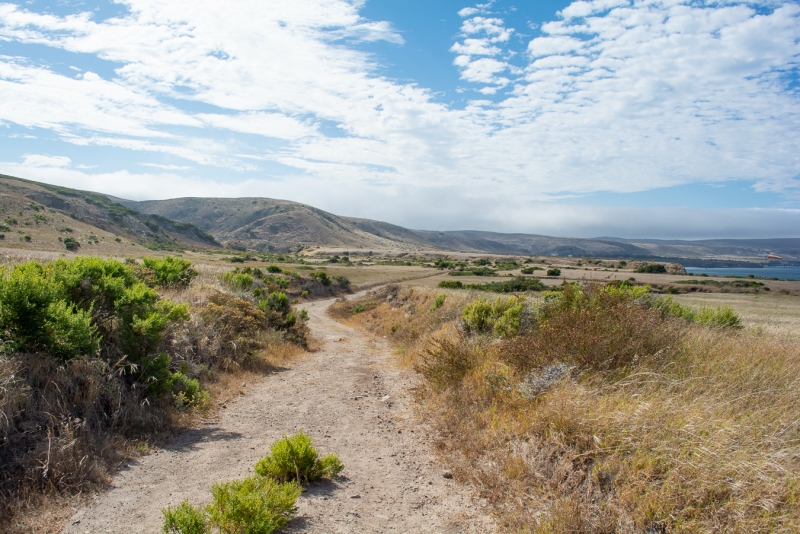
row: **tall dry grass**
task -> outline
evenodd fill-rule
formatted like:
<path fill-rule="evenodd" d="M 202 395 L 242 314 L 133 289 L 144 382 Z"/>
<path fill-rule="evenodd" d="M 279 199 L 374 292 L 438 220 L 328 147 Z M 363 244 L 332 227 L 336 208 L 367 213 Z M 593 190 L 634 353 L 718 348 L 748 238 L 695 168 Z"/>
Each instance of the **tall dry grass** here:
<path fill-rule="evenodd" d="M 657 310 L 632 302 L 599 302 L 598 306 L 536 313 L 534 324 L 514 339 L 503 340 L 465 335 L 457 322 L 465 297 L 450 298 L 436 313 L 424 312 L 434 295 L 418 291 L 398 295 L 367 313 L 350 315 L 351 320 L 397 338 L 407 347 L 403 355 L 427 377 L 418 395 L 421 409 L 439 429 L 438 448 L 458 479 L 474 483 L 493 504 L 502 524 L 512 532 L 796 532 L 800 525 L 800 347 L 788 341 L 755 333 L 702 327 L 663 317 Z M 392 309 L 392 299 L 403 303 Z"/>

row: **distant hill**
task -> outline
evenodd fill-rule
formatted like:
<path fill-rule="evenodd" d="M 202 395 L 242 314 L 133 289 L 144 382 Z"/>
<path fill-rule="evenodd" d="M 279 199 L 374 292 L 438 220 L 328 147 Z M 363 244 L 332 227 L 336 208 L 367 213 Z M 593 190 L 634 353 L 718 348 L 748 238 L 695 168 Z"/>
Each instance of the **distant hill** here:
<path fill-rule="evenodd" d="M 4 236 L 0 244 L 21 241 L 43 250 L 64 250 L 64 246 L 59 239 L 72 238 L 82 244 L 82 251 L 90 250 L 95 241 L 106 240 L 104 250 L 123 251 L 132 243 L 154 250 L 172 250 L 191 248 L 220 248 L 219 244 L 213 236 L 204 232 L 191 222 L 177 221 L 155 214 L 146 214 L 122 205 L 106 195 L 34 182 L 0 174 L 0 233 Z"/>
<path fill-rule="evenodd" d="M 542 255 L 644 259 L 649 258 L 715 258 L 719 260 L 763 260 L 768 253 L 776 253 L 790 260 L 800 260 L 800 239 L 780 239 L 746 240 L 724 239 L 699 241 L 661 240 L 631 240 L 609 237 L 589 239 L 476 231 L 448 231 L 442 232 L 414 230 L 384 222 L 335 215 L 307 205 L 289 201 L 260 198 L 221 199 L 217 198 L 182 198 L 168 200 L 139 202 L 118 200 L 130 208 L 179 220 L 191 222 L 229 246 L 258 250 L 295 250 L 299 246 L 313 246 L 414 250 L 436 250 L 518 255 Z"/>
<path fill-rule="evenodd" d="M 768 253 L 777 254 L 790 261 L 800 261 L 800 239 L 720 239 L 696 241 L 639 239 L 554 237 L 530 234 L 475 231 L 434 231 L 412 230 L 385 222 L 334 215 L 314 207 L 290 201 L 261 198 L 188 198 L 138 202 L 95 193 L 71 189 L 0 175 L 0 218 L 20 219 L 14 229 L 6 223 L 6 242 L 31 234 L 31 239 L 54 249 L 64 249 L 57 239 L 67 234 L 59 230 L 55 218 L 43 215 L 50 223 L 36 217 L 33 206 L 40 206 L 69 220 L 87 243 L 93 242 L 91 236 L 102 230 L 113 242 L 121 237 L 152 249 L 207 248 L 226 246 L 231 249 L 286 252 L 312 246 L 405 251 L 432 250 L 513 255 L 541 255 L 606 258 L 691 260 L 711 262 L 763 261 Z"/>

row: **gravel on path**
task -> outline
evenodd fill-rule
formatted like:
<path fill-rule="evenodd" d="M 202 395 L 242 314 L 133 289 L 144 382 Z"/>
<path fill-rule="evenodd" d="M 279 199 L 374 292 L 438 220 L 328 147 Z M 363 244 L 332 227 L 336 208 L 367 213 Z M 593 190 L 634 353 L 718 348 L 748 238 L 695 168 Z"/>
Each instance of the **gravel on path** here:
<path fill-rule="evenodd" d="M 288 363 L 288 367 L 247 388 L 247 393 L 228 404 L 218 420 L 187 431 L 162 449 L 131 462 L 116 475 L 111 488 L 68 520 L 61 532 L 70 534 L 161 532 L 162 509 L 186 499 L 195 504 L 208 502 L 212 483 L 252 475 L 255 462 L 267 453 L 271 442 L 302 429 L 312 437 L 320 453 L 337 452 L 346 468 L 338 479 L 309 486 L 298 501 L 299 512 L 284 531 L 289 532 L 367 533 L 372 532 L 494 532 L 486 504 L 473 496 L 469 489 L 447 478 L 432 450 L 431 433 L 413 414 L 409 390 L 415 381 L 411 372 L 398 368 L 386 341 L 336 322 L 324 313 L 334 300 L 311 302 L 307 307 L 313 333 L 322 343 L 321 349 Z"/>

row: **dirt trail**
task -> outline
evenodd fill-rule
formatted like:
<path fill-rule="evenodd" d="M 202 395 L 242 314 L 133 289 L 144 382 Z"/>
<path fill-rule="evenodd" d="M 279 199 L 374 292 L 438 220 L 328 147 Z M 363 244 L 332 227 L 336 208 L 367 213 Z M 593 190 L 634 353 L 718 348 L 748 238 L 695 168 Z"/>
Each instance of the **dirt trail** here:
<path fill-rule="evenodd" d="M 253 389 L 229 404 L 218 421 L 186 432 L 168 447 L 135 461 L 116 475 L 112 488 L 97 497 L 95 501 L 79 511 L 65 524 L 62 533 L 160 532 L 162 519 L 160 510 L 188 498 L 193 503 L 207 502 L 212 483 L 251 475 L 254 463 L 267 452 L 269 443 L 301 428 L 313 437 L 321 452 L 338 452 L 346 466 L 342 478 L 310 487 L 298 501 L 299 512 L 285 531 L 292 532 L 492 532 L 492 521 L 483 513 L 485 504 L 473 498 L 467 490 L 446 477 L 432 453 L 428 431 L 412 415 L 408 389 L 414 381 L 409 372 L 396 368 L 387 342 L 335 322 L 324 313 L 333 300 L 315 302 L 307 306 L 313 334 L 323 342 L 322 349 L 291 363 L 290 367 L 247 389 Z"/>

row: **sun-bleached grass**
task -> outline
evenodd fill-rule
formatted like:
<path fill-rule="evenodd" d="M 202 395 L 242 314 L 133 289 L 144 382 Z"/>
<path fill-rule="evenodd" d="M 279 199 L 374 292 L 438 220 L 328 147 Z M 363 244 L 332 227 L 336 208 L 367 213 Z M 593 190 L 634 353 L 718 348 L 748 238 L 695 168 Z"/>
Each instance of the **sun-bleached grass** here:
<path fill-rule="evenodd" d="M 517 532 L 750 532 L 754 531 L 795 532 L 800 522 L 800 351 L 796 343 L 754 331 L 702 327 L 659 316 L 655 310 L 624 306 L 588 317 L 548 322 L 553 334 L 544 336 L 534 330 L 510 340 L 465 335 L 458 322 L 469 296 L 455 291 L 435 313 L 428 312 L 438 291 L 397 289 L 364 299 L 383 297 L 380 307 L 344 319 L 394 339 L 402 349 L 403 360 L 423 371 L 435 338 L 463 369 L 446 380 L 424 380 L 418 396 L 420 409 L 438 429 L 438 449 L 458 479 L 474 483 L 495 508 L 502 526 Z M 563 362 L 569 369 L 536 395 L 523 386 L 553 362 Z M 587 363 L 576 356 L 582 349 L 588 358 L 618 357 L 616 365 Z M 634 336 L 650 335 L 651 343 L 624 341 Z M 616 327 L 629 334 L 619 336 Z"/>

